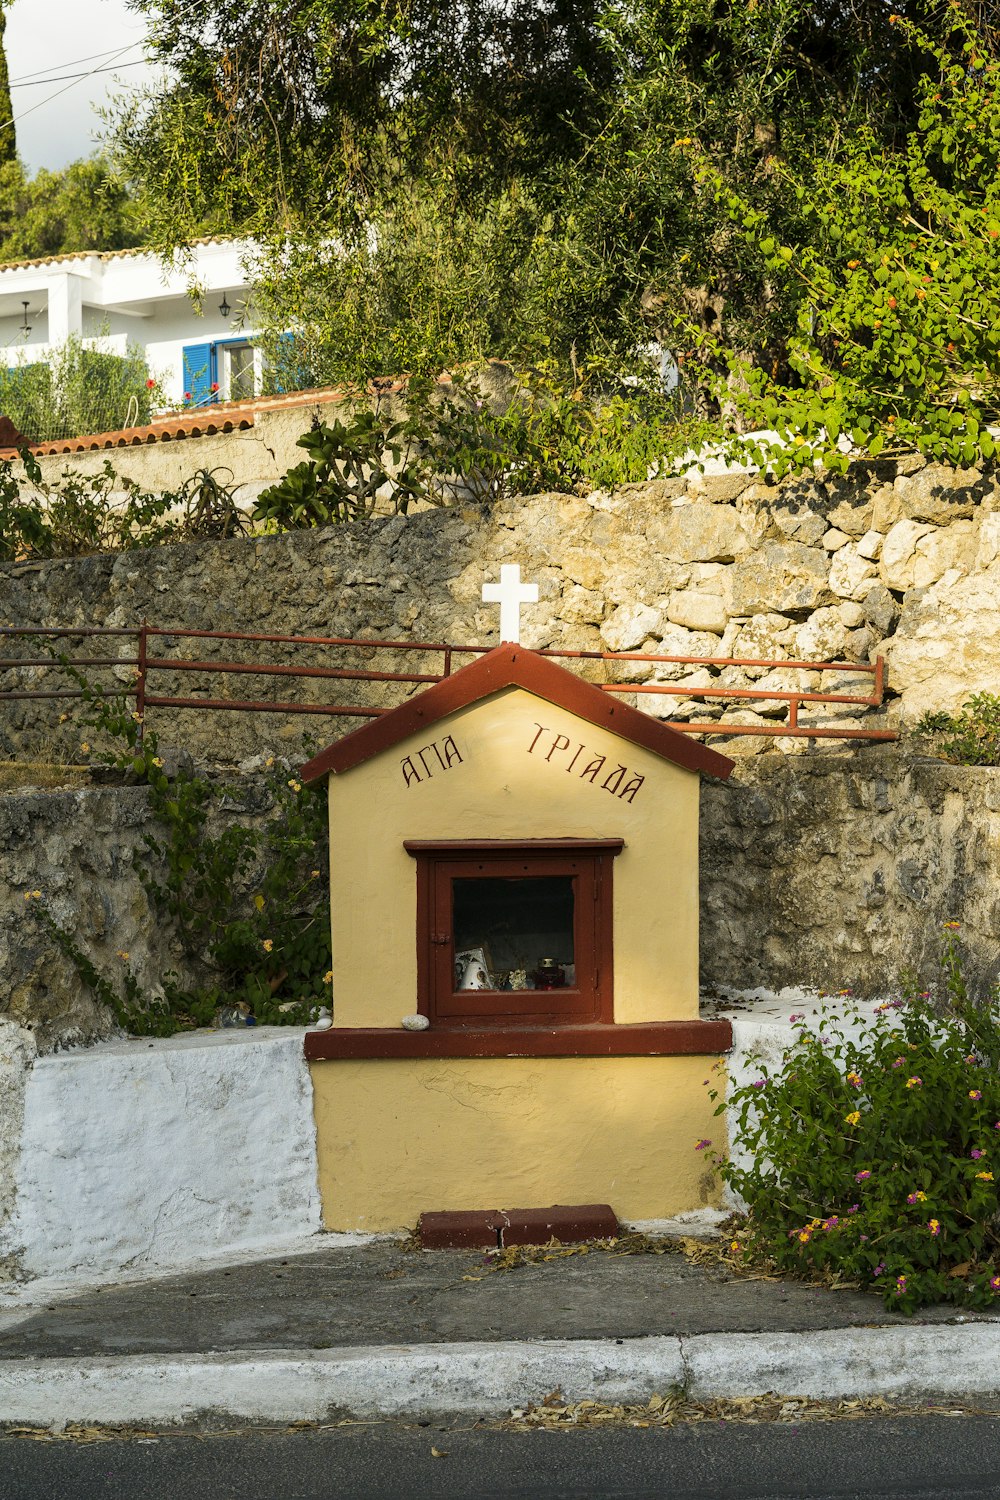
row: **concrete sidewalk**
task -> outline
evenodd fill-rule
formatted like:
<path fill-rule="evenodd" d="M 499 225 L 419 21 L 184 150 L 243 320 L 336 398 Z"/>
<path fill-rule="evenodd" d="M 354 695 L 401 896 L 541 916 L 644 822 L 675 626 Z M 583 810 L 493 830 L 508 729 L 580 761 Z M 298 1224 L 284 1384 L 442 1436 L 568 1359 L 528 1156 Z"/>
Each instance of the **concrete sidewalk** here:
<path fill-rule="evenodd" d="M 1000 1393 L 1000 1321 L 944 1308 L 927 1310 L 916 1322 L 885 1311 L 880 1300 L 866 1293 L 729 1275 L 722 1267 L 689 1264 L 680 1253 L 626 1255 L 598 1249 L 499 1271 L 479 1252 L 419 1252 L 391 1241 L 329 1246 L 287 1256 L 59 1296 L 47 1304 L 0 1313 L 0 1422 L 183 1423 L 207 1417 L 286 1421 L 344 1416 L 498 1415 L 560 1389 L 566 1399 L 632 1403 L 680 1386 L 695 1400 L 762 1394 L 912 1397 Z"/>

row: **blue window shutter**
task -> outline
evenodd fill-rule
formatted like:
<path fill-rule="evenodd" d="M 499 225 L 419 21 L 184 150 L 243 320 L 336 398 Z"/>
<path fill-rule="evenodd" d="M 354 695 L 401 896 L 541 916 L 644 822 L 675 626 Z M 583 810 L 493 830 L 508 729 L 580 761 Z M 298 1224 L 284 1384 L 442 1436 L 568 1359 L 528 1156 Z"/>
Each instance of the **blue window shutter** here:
<path fill-rule="evenodd" d="M 194 405 L 210 405 L 215 396 L 210 387 L 217 381 L 217 346 L 211 343 L 184 346 L 183 353 L 183 367 L 184 393 L 190 393 Z"/>

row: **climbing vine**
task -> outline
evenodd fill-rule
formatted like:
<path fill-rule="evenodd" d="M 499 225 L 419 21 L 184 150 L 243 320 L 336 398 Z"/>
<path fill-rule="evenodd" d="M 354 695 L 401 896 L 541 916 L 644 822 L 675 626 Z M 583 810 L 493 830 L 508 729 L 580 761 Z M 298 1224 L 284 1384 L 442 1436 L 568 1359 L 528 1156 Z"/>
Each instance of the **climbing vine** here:
<path fill-rule="evenodd" d="M 107 699 L 62 659 L 85 693 L 87 729 L 110 739 L 113 749 L 96 754 L 104 763 L 149 790 L 154 827 L 145 834 L 133 862 L 154 914 L 169 925 L 201 983 L 186 986 L 173 972 L 164 976 L 162 996 L 144 996 L 125 956 L 114 979 L 103 974 L 49 910 L 40 892 L 31 892 L 43 924 L 96 998 L 110 1007 L 122 1028 L 134 1034 L 168 1035 L 185 1027 L 210 1024 L 221 1008 L 251 1023 L 304 1024 L 329 1000 L 330 949 L 325 797 L 303 785 L 276 761 L 268 761 L 261 794 L 269 813 L 255 826 L 232 820 L 218 833 L 213 826 L 221 801 L 233 790 L 181 763 L 168 775 L 156 737 L 122 698 Z"/>

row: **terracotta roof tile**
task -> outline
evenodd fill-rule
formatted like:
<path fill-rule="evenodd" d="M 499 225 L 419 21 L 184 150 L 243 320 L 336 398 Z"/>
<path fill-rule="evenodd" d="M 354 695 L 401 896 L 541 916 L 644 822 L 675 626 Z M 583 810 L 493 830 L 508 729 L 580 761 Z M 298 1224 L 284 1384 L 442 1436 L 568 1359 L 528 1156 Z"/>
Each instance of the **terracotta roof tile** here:
<path fill-rule="evenodd" d="M 145 255 L 158 255 L 157 251 L 147 246 L 141 246 L 109 251 L 87 250 L 5 262 L 0 263 L 0 273 L 10 270 L 90 259 L 96 259 L 103 262 L 126 257 Z M 235 243 L 246 239 L 247 236 L 215 235 L 201 237 L 187 242 L 183 248 L 202 245 Z"/>
<path fill-rule="evenodd" d="M 257 414 L 261 411 L 312 405 L 346 399 L 344 391 L 331 388 L 319 388 L 241 402 L 220 403 L 211 407 L 195 408 L 161 417 L 146 425 L 28 445 L 35 456 L 67 455 L 126 447 L 248 429 L 254 426 Z M 17 451 L 12 447 L 0 448 L 0 457 L 11 457 Z"/>

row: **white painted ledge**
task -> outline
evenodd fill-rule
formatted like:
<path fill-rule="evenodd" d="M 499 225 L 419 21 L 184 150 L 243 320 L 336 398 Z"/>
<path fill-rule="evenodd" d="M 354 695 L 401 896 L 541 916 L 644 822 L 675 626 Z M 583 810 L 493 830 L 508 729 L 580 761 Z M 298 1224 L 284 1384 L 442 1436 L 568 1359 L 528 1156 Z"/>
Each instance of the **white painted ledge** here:
<path fill-rule="evenodd" d="M 206 1257 L 279 1252 L 321 1230 L 311 1083 L 300 1028 L 264 1027 L 190 1033 L 165 1039 L 131 1039 L 61 1052 L 36 1060 L 24 1078 L 23 1109 L 12 1210 L 0 1227 L 0 1258 L 15 1264 L 17 1279 L 41 1279 L 48 1283 L 94 1283 L 113 1274 L 167 1274 Z"/>

